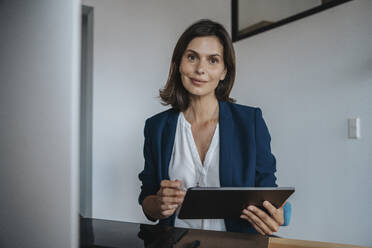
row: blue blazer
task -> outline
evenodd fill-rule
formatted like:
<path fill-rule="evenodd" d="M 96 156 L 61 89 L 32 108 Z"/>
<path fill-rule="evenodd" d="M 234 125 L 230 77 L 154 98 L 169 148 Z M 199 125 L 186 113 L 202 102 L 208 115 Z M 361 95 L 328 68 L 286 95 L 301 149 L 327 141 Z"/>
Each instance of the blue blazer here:
<path fill-rule="evenodd" d="M 274 156 L 271 152 L 270 144 L 271 138 L 260 109 L 227 102 L 219 101 L 220 162 L 220 183 L 221 187 L 277 187 L 275 174 L 276 170 L 276 160 Z M 172 109 L 165 111 L 153 116 L 146 120 L 144 131 L 145 140 L 144 147 L 144 155 L 145 161 L 144 170 L 139 174 L 139 178 L 142 182 L 141 192 L 139 196 L 139 202 L 141 205 L 145 197 L 156 194 L 160 187 L 161 180 L 169 179 L 168 169 L 173 148 L 179 112 Z M 248 221 L 241 219 L 237 220 L 225 219 L 226 230 L 234 232 L 258 233 Z M 289 224 L 291 209 L 289 202 L 284 207 L 285 226 Z M 159 225 L 165 225 L 174 226 L 175 215 L 159 221 Z"/>

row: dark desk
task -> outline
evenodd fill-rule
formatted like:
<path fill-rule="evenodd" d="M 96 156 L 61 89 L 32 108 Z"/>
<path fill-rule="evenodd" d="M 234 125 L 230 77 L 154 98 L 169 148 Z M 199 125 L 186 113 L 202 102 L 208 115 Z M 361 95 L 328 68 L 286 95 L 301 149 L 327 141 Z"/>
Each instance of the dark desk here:
<path fill-rule="evenodd" d="M 175 248 L 182 247 L 190 247 L 191 243 L 196 240 L 202 241 L 200 247 L 243 247 L 247 248 L 251 247 L 260 248 L 264 248 L 268 247 L 268 238 L 261 235 L 253 235 L 237 233 L 210 231 L 178 228 L 123 222 L 83 218 L 80 225 L 81 231 L 81 237 L 82 247 L 105 247 L 116 248 L 123 247 L 127 248 L 162 247 L 171 247 L 172 239 L 180 239 L 173 247 Z"/>
<path fill-rule="evenodd" d="M 82 218 L 80 222 L 80 230 L 81 247 L 112 248 L 156 248 L 165 248 L 169 247 L 180 248 L 188 248 L 193 241 L 197 240 L 201 241 L 200 248 L 212 247 L 214 248 L 231 247 L 238 248 L 242 247 L 247 248 L 299 248 L 316 247 L 320 248 L 331 247 L 335 248 L 358 247 L 361 246 L 355 246 L 321 242 L 307 241 L 279 238 L 257 235 L 237 233 L 210 231 L 191 229 L 187 229 L 149 225 L 134 223 Z M 176 241 L 177 243 L 172 246 Z"/>

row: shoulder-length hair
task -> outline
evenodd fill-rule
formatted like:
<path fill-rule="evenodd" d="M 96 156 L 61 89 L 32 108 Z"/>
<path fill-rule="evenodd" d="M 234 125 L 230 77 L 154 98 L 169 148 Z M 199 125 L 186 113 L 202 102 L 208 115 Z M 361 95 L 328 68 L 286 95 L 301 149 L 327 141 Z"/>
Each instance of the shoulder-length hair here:
<path fill-rule="evenodd" d="M 189 94 L 183 86 L 179 69 L 182 57 L 189 43 L 196 37 L 215 36 L 219 39 L 223 47 L 223 52 L 224 64 L 227 70 L 227 73 L 224 80 L 221 80 L 215 90 L 216 98 L 221 101 L 235 102 L 235 100 L 229 96 L 235 80 L 236 67 L 235 62 L 235 54 L 231 39 L 224 27 L 220 24 L 207 19 L 202 19 L 193 24 L 185 30 L 179 39 L 174 49 L 171 61 L 168 79 L 164 88 L 159 90 L 161 100 L 163 105 L 171 105 L 174 110 L 181 111 L 186 110 L 189 105 Z"/>

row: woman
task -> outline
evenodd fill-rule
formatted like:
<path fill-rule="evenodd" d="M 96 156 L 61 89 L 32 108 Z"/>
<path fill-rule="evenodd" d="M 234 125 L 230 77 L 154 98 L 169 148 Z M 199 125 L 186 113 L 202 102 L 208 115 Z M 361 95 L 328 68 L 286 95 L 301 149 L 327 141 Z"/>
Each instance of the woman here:
<path fill-rule="evenodd" d="M 168 81 L 160 93 L 163 104 L 172 106 L 172 108 L 147 119 L 144 130 L 145 140 L 144 148 L 145 166 L 139 177 L 142 183 L 139 201 L 147 218 L 154 221 L 158 219 L 160 224 L 181 227 L 213 230 L 257 233 L 272 235 L 287 220 L 290 214 L 284 212 L 288 208 L 287 204 L 278 209 L 265 200 L 264 205 L 269 214 L 254 206 L 249 206 L 242 211 L 241 219 L 235 220 L 184 220 L 178 219 L 176 210 L 182 204 L 185 194 L 185 189 L 196 186 L 209 187 L 276 187 L 276 161 L 270 150 L 270 136 L 259 108 L 254 108 L 233 103 L 234 99 L 229 97 L 235 78 L 235 55 L 230 37 L 222 25 L 208 20 L 200 20 L 188 28 L 179 38 L 173 53 Z"/>

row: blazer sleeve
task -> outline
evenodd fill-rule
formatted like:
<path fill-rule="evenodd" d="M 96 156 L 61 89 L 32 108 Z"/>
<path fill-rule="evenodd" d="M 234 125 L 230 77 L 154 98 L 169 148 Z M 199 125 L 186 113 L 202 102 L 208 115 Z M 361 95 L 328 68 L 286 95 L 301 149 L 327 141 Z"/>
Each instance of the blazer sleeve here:
<path fill-rule="evenodd" d="M 256 138 L 256 172 L 255 187 L 277 187 L 275 174 L 276 170 L 276 160 L 274 156 L 271 152 L 271 145 L 270 147 L 271 138 L 268 129 L 262 116 L 262 112 L 260 108 L 257 108 L 255 116 Z M 291 205 L 288 201 L 283 207 L 284 215 L 284 222 L 283 226 L 288 226 L 290 221 L 291 215 Z"/>
<path fill-rule="evenodd" d="M 145 162 L 143 171 L 139 174 L 139 178 L 142 183 L 141 190 L 138 200 L 139 204 L 142 205 L 143 201 L 147 196 L 156 194 L 158 190 L 159 186 L 156 179 L 157 171 L 153 156 L 152 154 L 151 143 L 149 132 L 150 125 L 149 125 L 148 121 L 146 121 L 144 131 L 144 136 L 145 138 L 143 152 Z"/>
<path fill-rule="evenodd" d="M 271 138 L 268 129 L 262 116 L 262 111 L 258 108 L 256 108 L 255 119 L 255 131 L 256 153 L 256 160 L 255 183 L 255 187 L 277 187 L 275 174 L 276 170 L 276 160 L 274 156 L 271 152 L 270 141 L 271 143 Z"/>

